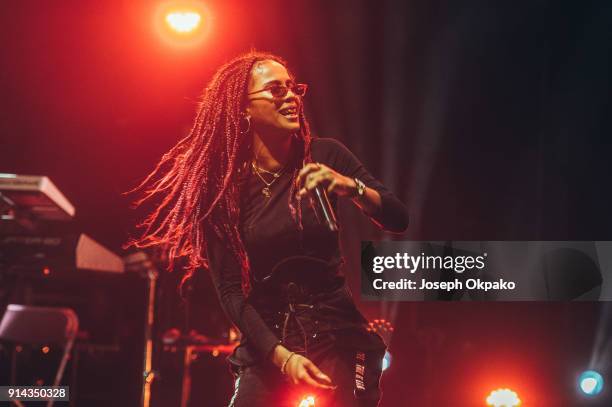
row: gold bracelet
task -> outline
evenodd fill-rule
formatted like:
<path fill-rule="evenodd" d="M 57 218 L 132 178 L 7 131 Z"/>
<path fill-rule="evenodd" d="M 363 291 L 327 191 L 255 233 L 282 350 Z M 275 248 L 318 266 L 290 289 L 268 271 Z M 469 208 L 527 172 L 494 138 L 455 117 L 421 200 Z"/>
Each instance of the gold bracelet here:
<path fill-rule="evenodd" d="M 287 358 L 285 360 L 282 365 L 280 370 L 281 372 L 281 374 L 285 374 L 285 369 L 287 364 L 291 358 L 293 356 L 297 353 L 293 352 L 291 352 Z"/>

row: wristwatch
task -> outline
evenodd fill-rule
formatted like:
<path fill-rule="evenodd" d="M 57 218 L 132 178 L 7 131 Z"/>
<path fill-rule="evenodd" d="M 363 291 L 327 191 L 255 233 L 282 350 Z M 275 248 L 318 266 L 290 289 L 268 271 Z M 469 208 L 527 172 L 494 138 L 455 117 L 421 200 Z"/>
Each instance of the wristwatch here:
<path fill-rule="evenodd" d="M 361 197 L 363 196 L 365 192 L 366 186 L 362 181 L 357 178 L 355 178 L 353 179 L 356 185 L 356 194 L 352 195 L 355 197 Z"/>

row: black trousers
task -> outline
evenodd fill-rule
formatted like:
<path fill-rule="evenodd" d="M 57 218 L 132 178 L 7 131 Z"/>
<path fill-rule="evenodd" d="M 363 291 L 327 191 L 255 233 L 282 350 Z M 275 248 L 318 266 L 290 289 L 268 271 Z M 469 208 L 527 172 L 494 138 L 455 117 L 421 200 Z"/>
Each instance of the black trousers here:
<path fill-rule="evenodd" d="M 384 350 L 361 350 L 336 339 L 332 333 L 320 335 L 316 341 L 310 342 L 306 356 L 316 364 L 323 372 L 329 376 L 337 387 L 335 390 L 322 390 L 294 385 L 270 362 L 266 361 L 261 364 L 247 367 L 233 367 L 235 377 L 234 393 L 228 407 L 267 407 L 272 406 L 285 407 L 298 407 L 303 399 L 309 396 L 314 396 L 316 407 L 377 407 L 381 395 L 379 385 L 382 369 L 382 360 L 384 356 Z M 307 402 L 301 406 L 311 406 Z"/>

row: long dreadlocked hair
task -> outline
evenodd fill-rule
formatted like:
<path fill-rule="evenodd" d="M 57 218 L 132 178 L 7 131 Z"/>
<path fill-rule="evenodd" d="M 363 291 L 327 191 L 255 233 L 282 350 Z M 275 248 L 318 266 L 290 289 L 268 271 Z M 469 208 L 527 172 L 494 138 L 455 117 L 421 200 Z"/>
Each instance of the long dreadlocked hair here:
<path fill-rule="evenodd" d="M 287 66 L 286 62 L 276 55 L 255 51 L 251 51 L 237 57 L 224 65 L 217 71 L 202 93 L 193 125 L 188 135 L 162 156 L 154 170 L 133 191 L 143 191 L 145 195 L 134 203 L 136 207 L 148 200 L 157 198 L 162 200 L 138 227 L 144 229 L 140 238 L 130 240 L 126 245 L 140 248 L 157 247 L 168 257 L 168 270 L 172 270 L 177 259 L 183 258 L 187 260 L 181 286 L 189 279 L 198 268 L 209 268 L 206 230 L 212 230 L 235 256 L 242 269 L 242 289 L 246 296 L 250 291 L 250 267 L 248 257 L 240 235 L 240 184 L 237 180 L 251 157 L 252 134 L 240 128 L 245 119 L 242 115 L 247 102 L 247 90 L 253 66 L 259 61 L 272 60 Z M 300 131 L 294 136 L 301 142 L 300 158 L 303 163 L 311 162 L 310 145 L 311 139 L 309 127 L 301 102 L 299 108 Z M 299 166 L 295 167 L 288 202 L 289 208 L 298 229 L 302 230 L 302 208 L 295 196 L 296 182 Z"/>

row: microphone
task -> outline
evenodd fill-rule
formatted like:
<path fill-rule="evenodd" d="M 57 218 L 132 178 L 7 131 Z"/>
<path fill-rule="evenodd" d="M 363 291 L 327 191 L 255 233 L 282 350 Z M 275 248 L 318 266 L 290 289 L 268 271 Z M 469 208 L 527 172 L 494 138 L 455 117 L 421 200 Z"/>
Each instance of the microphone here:
<path fill-rule="evenodd" d="M 326 190 L 319 186 L 314 189 L 317 204 L 312 206 L 315 208 L 315 213 L 319 219 L 320 223 L 322 217 L 326 224 L 330 231 L 335 232 L 339 230 L 337 220 L 332 206 L 328 198 Z"/>

